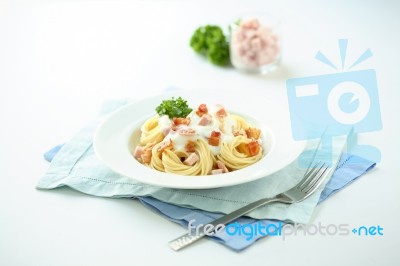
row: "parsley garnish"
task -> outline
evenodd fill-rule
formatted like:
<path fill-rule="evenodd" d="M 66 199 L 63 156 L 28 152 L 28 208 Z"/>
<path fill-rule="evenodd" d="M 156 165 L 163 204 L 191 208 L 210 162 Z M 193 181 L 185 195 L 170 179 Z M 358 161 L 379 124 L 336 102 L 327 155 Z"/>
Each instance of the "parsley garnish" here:
<path fill-rule="evenodd" d="M 176 100 L 173 96 L 171 100 L 163 100 L 161 104 L 157 107 L 156 106 L 156 111 L 160 116 L 164 115 L 168 115 L 170 119 L 179 117 L 184 118 L 193 110 L 188 106 L 187 101 L 179 97 Z"/>

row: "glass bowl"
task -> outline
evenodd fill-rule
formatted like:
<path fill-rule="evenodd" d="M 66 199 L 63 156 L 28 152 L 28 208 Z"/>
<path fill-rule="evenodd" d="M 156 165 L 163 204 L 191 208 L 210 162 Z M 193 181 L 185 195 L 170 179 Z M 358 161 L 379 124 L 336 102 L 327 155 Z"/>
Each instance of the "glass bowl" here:
<path fill-rule="evenodd" d="M 280 62 L 282 51 L 282 45 L 280 27 L 280 22 L 275 16 L 262 13 L 251 13 L 240 16 L 235 22 L 230 25 L 230 58 L 233 66 L 242 72 L 258 74 L 266 74 L 276 69 Z"/>

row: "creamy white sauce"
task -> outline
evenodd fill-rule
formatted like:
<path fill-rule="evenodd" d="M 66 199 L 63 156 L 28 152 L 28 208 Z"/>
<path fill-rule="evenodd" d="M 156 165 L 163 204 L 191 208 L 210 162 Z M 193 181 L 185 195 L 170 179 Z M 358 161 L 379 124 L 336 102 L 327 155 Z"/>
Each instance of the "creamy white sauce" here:
<path fill-rule="evenodd" d="M 164 138 L 167 139 L 171 139 L 174 149 L 178 151 L 185 151 L 185 146 L 189 140 L 195 142 L 198 138 L 196 135 L 196 134 L 192 136 L 188 136 L 180 135 L 174 131 L 170 131 L 168 135 Z"/>
<path fill-rule="evenodd" d="M 196 141 L 199 139 L 203 139 L 207 144 L 212 131 L 221 132 L 221 136 L 219 146 L 215 146 L 209 145 L 210 149 L 214 155 L 219 155 L 222 143 L 230 143 L 234 138 L 233 134 L 233 130 L 236 125 L 236 121 L 231 118 L 229 114 L 223 118 L 219 118 L 216 114 L 216 107 L 209 108 L 207 105 L 208 109 L 208 113 L 211 117 L 211 121 L 208 125 L 204 126 L 198 125 L 201 118 L 197 115 L 195 111 L 192 111 L 188 116 L 191 120 L 190 124 L 186 127 L 195 130 L 195 134 L 191 136 L 180 135 L 175 131 L 170 131 L 167 136 L 165 136 L 164 140 L 171 139 L 174 149 L 178 151 L 184 151 L 186 145 L 188 141 Z M 168 116 L 162 116 L 159 120 L 159 125 L 162 130 L 172 126 L 172 122 Z"/>
<path fill-rule="evenodd" d="M 162 132 L 163 132 L 167 129 L 171 127 L 171 123 L 172 123 L 168 116 L 169 115 L 164 115 L 160 117 L 158 121 L 158 124 Z"/>

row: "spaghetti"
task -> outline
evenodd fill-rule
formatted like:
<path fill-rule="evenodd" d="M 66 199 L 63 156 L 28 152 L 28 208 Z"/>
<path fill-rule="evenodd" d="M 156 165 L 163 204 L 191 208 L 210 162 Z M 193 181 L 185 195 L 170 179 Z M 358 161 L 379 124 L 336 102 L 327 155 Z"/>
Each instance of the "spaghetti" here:
<path fill-rule="evenodd" d="M 171 119 L 166 115 L 156 115 L 146 121 L 141 128 L 140 144 L 136 148 L 133 155 L 139 162 L 159 171 L 183 175 L 199 175 L 220 174 L 241 169 L 253 164 L 261 159 L 263 155 L 260 137 L 261 133 L 260 129 L 254 128 L 241 116 L 229 114 L 222 105 L 213 106 L 210 110 L 205 104 L 201 104 L 198 109 L 191 112 L 187 117 L 181 118 L 175 117 Z"/>

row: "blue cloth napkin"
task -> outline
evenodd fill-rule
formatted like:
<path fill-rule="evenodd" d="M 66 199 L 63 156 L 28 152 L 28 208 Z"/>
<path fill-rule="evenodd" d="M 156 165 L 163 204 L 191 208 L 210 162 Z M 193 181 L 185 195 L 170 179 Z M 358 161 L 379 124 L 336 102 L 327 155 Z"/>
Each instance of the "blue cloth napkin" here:
<path fill-rule="evenodd" d="M 343 154 L 336 170 L 330 180 L 326 185 L 320 196 L 318 204 L 351 183 L 375 166 L 375 163 L 360 157 L 348 154 Z M 189 221 L 196 220 L 192 225 L 202 224 L 206 224 L 221 216 L 222 214 L 187 208 L 171 204 L 149 197 L 138 197 L 142 204 L 171 221 L 178 223 L 187 229 Z M 212 237 L 212 239 L 236 251 L 242 250 L 248 247 L 264 236 L 259 234 L 250 236 L 245 234 L 239 235 L 230 235 L 224 231 Z M 273 226 L 277 229 L 282 223 L 281 221 L 264 219 L 260 220 L 249 218 L 241 218 L 236 221 L 240 226 L 260 224 L 264 226 Z M 62 147 L 62 145 L 58 145 L 44 154 L 46 160 L 50 162 L 53 158 Z"/>

